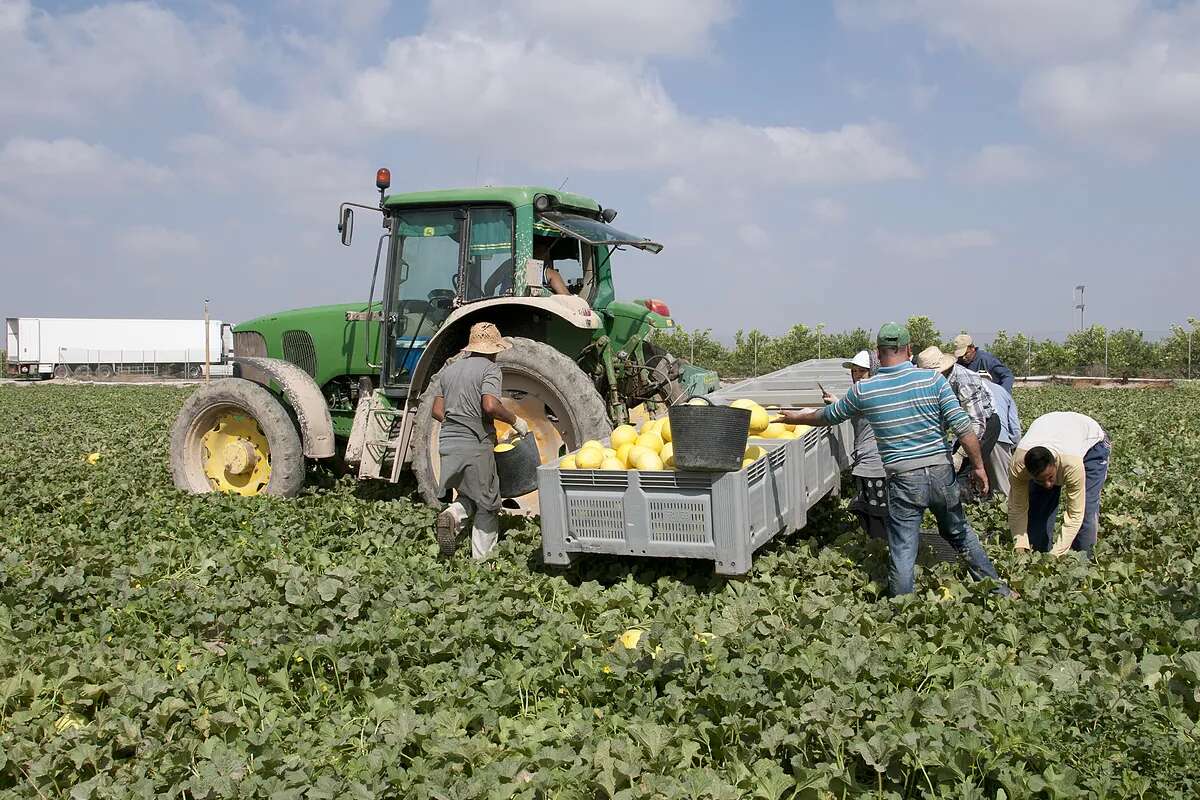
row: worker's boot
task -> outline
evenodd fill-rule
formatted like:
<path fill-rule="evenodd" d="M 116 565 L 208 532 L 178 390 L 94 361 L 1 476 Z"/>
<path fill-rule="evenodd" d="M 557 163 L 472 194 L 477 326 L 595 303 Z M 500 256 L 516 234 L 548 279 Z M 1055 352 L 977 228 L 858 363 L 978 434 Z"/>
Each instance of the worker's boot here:
<path fill-rule="evenodd" d="M 468 515 L 466 508 L 460 502 L 454 502 L 439 514 L 436 521 L 435 536 L 439 549 L 439 554 L 443 557 L 448 558 L 454 555 L 457 547 L 459 533 Z"/>

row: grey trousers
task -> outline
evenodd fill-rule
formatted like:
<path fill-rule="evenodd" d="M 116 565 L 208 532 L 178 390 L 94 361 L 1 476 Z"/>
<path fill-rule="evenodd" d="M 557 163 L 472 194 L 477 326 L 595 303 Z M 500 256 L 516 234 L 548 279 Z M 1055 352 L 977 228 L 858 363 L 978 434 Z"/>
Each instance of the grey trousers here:
<path fill-rule="evenodd" d="M 992 494 L 1001 493 L 1007 497 L 1010 492 L 1011 485 L 1009 472 L 1012 458 L 1013 445 L 997 442 L 985 464 L 992 489 Z"/>

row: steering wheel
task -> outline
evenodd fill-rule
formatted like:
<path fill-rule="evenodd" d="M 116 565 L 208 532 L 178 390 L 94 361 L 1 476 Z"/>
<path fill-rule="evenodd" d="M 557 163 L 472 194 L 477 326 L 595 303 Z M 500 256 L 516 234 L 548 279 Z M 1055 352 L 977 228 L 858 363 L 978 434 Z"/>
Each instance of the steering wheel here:
<path fill-rule="evenodd" d="M 397 309 L 400 313 L 407 314 L 416 314 L 427 313 L 433 309 L 433 305 L 429 302 L 425 300 L 415 299 L 404 299 L 397 302 Z"/>
<path fill-rule="evenodd" d="M 433 308 L 444 310 L 450 310 L 453 306 L 456 295 L 455 291 L 451 289 L 434 289 L 429 292 L 428 296 L 429 300 L 428 304 Z"/>

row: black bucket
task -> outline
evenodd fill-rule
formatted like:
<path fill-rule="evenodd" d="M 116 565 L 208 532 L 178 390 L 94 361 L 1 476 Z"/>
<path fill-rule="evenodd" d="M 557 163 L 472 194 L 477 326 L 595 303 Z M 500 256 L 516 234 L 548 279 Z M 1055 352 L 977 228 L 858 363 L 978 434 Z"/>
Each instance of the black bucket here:
<path fill-rule="evenodd" d="M 503 452 L 493 452 L 499 479 L 500 493 L 501 498 L 520 497 L 536 490 L 537 486 L 537 469 L 540 464 L 540 454 L 535 437 L 531 434 L 510 439 L 506 442 L 514 445 L 513 449 Z"/>
<path fill-rule="evenodd" d="M 705 397 L 706 405 L 672 405 L 668 411 L 670 423 L 674 463 L 678 471 L 727 472 L 740 470 L 747 445 L 751 415 L 750 410 L 712 404 Z"/>

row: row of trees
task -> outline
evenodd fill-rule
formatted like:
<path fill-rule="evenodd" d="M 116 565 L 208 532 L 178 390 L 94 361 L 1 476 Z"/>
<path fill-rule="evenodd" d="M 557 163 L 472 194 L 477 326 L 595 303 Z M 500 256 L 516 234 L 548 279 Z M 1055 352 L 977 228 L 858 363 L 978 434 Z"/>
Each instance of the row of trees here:
<path fill-rule="evenodd" d="M 998 332 L 990 343 L 976 342 L 996 355 L 1018 375 L 1043 375 L 1047 374 L 1109 376 L 1116 378 L 1143 377 L 1200 377 L 1200 319 L 1190 318 L 1187 325 L 1173 325 L 1167 338 L 1148 340 L 1142 331 L 1124 328 L 1109 331 L 1099 324 L 1070 334 L 1062 341 L 1031 338 L 1022 333 Z M 710 329 L 687 331 L 681 328 L 656 333 L 655 342 L 675 354 L 720 373 L 724 378 L 739 378 L 767 373 L 804 360 L 822 357 L 846 357 L 873 346 L 873 332 L 861 328 L 833 334 L 798 323 L 782 336 L 770 336 L 758 330 L 737 331 L 732 348 L 714 338 Z M 954 333 L 944 337 L 928 316 L 912 316 L 907 321 L 915 353 L 935 343 L 949 353 Z"/>

